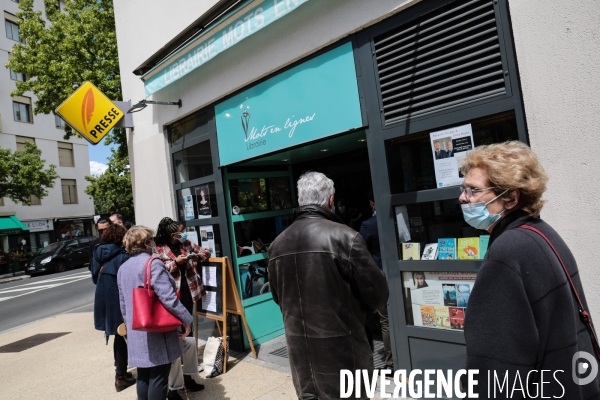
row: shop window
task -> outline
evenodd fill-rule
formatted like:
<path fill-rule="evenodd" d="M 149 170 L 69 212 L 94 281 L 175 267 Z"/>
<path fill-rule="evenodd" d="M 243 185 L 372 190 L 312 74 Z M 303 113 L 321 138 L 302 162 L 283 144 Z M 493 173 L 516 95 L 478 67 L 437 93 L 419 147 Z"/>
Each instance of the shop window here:
<path fill-rule="evenodd" d="M 211 257 L 222 257 L 222 251 L 219 225 L 201 225 L 199 226 L 187 227 L 186 230 L 189 238 L 192 242 L 197 244 L 204 248 L 208 249 L 211 253 Z"/>
<path fill-rule="evenodd" d="M 183 144 L 184 140 L 187 141 L 198 138 L 209 133 L 208 126 L 208 112 L 201 112 L 177 122 L 169 127 L 168 129 L 170 141 L 172 146 Z"/>
<path fill-rule="evenodd" d="M 209 140 L 203 142 L 173 154 L 173 164 L 175 172 L 175 179 L 176 183 L 181 183 L 200 178 L 213 174 L 212 156 Z"/>
<path fill-rule="evenodd" d="M 234 229 L 235 241 L 240 252 L 245 248 L 251 250 L 251 254 L 255 254 L 259 252 L 266 252 L 268 245 L 293 222 L 293 215 L 289 214 L 265 218 L 245 220 L 234 223 Z M 241 254 L 245 256 L 250 254 Z"/>
<path fill-rule="evenodd" d="M 65 122 L 60 116 L 56 115 L 55 116 L 55 127 L 60 129 L 64 129 L 65 127 Z"/>
<path fill-rule="evenodd" d="M 292 208 L 292 202 L 289 177 L 264 178 L 229 179 L 229 185 L 232 207 L 238 206 L 237 213 L 242 214 L 265 211 L 271 211 Z"/>
<path fill-rule="evenodd" d="M 77 192 L 76 180 L 68 179 L 61 179 L 61 184 L 63 200 L 63 204 L 74 204 L 78 203 Z"/>
<path fill-rule="evenodd" d="M 179 190 L 177 191 L 179 219 L 181 221 L 187 220 L 209 218 L 218 216 L 217 201 L 216 193 L 214 183 L 209 183 Z"/>
<path fill-rule="evenodd" d="M 35 144 L 35 138 L 19 136 L 16 136 L 16 139 L 17 151 L 21 151 L 25 150 L 25 143 L 28 142 Z"/>
<path fill-rule="evenodd" d="M 25 43 L 25 41 L 21 38 L 19 30 L 18 19 L 15 17 L 5 12 L 5 26 L 6 34 L 7 38 L 18 42 Z"/>
<path fill-rule="evenodd" d="M 26 76 L 25 74 L 20 72 L 16 72 L 11 69 L 9 69 L 10 73 L 10 77 L 12 80 L 19 81 L 23 82 L 26 81 Z"/>
<path fill-rule="evenodd" d="M 30 204 L 31 206 L 42 205 L 41 199 L 38 197 L 34 195 L 31 195 L 30 198 Z M 28 205 L 25 203 L 23 203 L 23 205 Z"/>
<path fill-rule="evenodd" d="M 391 139 L 385 142 L 386 153 L 391 193 L 396 194 L 437 188 L 435 172 L 433 146 L 429 131 L 427 131 Z M 457 126 L 471 123 L 474 146 L 496 143 L 512 140 L 518 140 L 518 133 L 514 111 L 510 111 L 492 116 L 453 125 Z M 446 127 L 442 127 L 431 131 L 441 131 Z"/>
<path fill-rule="evenodd" d="M 74 162 L 73 147 L 72 143 L 57 142 L 59 155 L 59 165 L 67 167 L 74 167 Z"/>
<path fill-rule="evenodd" d="M 18 101 L 13 101 L 13 110 L 14 120 L 22 122 L 32 123 L 31 103 L 31 99 L 20 96 L 20 98 L 24 102 Z"/>

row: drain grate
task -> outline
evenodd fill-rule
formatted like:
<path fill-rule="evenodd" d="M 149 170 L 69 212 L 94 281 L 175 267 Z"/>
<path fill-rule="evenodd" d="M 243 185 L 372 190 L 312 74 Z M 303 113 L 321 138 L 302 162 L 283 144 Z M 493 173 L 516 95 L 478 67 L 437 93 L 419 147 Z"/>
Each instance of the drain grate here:
<path fill-rule="evenodd" d="M 276 350 L 268 354 L 288 359 L 288 355 L 287 346 Z"/>
<path fill-rule="evenodd" d="M 0 353 L 17 353 L 47 342 L 63 336 L 71 332 L 58 332 L 56 333 L 52 333 L 38 334 L 0 347 Z"/>

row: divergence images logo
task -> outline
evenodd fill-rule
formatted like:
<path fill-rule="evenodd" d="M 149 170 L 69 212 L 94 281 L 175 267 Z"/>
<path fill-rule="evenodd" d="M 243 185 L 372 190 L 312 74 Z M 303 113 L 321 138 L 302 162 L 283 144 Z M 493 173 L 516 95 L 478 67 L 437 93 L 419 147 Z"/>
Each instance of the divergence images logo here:
<path fill-rule="evenodd" d="M 246 108 L 243 112 L 241 117 L 242 127 L 244 131 L 246 140 L 248 139 L 248 130 L 250 117 L 250 113 L 248 112 L 248 108 Z"/>
<path fill-rule="evenodd" d="M 87 124 L 91 121 L 95 107 L 95 101 L 93 91 L 91 87 L 84 96 L 81 111 L 82 120 L 85 132 L 88 132 Z"/>
<path fill-rule="evenodd" d="M 572 377 L 575 384 L 580 385 L 586 385 L 590 383 L 595 380 L 598 374 L 598 363 L 595 357 L 591 354 L 584 351 L 580 351 L 575 353 L 572 359 Z M 586 377 L 582 377 L 584 376 L 589 370 L 589 375 Z"/>

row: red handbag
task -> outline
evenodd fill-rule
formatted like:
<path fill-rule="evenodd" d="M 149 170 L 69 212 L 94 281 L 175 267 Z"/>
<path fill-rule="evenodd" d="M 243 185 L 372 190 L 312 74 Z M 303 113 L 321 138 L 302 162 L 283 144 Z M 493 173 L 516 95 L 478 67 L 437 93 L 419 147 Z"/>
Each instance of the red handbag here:
<path fill-rule="evenodd" d="M 160 333 L 172 331 L 180 327 L 183 323 L 167 310 L 155 294 L 154 290 L 152 290 L 151 281 L 151 265 L 154 258 L 152 256 L 145 262 L 143 279 L 144 287 L 133 288 L 133 307 L 132 330 L 155 333 Z"/>

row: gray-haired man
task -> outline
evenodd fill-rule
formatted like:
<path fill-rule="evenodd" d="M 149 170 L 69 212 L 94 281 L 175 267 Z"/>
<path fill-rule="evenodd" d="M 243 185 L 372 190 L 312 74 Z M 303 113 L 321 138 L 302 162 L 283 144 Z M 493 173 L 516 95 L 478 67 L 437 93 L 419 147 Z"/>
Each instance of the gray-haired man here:
<path fill-rule="evenodd" d="M 283 316 L 293 381 L 298 397 L 302 399 L 324 399 L 340 397 L 340 369 L 374 371 L 372 353 L 365 331 L 366 312 L 374 312 L 385 306 L 388 296 L 388 289 L 385 277 L 373 260 L 361 235 L 345 225 L 332 211 L 335 191 L 333 182 L 322 173 L 309 172 L 302 175 L 298 181 L 298 200 L 300 207 L 296 210 L 294 222 L 270 245 L 268 270 L 271 291 L 275 302 L 280 306 Z"/>

